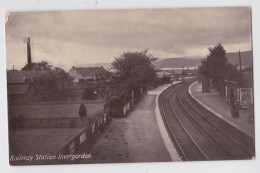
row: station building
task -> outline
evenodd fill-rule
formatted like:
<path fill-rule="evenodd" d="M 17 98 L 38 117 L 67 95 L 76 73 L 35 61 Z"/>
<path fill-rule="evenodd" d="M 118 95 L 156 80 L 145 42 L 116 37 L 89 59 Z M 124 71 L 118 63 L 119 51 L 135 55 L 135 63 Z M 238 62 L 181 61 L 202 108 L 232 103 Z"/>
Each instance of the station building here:
<path fill-rule="evenodd" d="M 221 94 L 225 97 L 227 103 L 231 104 L 232 105 L 237 104 L 241 107 L 239 108 L 248 108 L 252 107 L 253 103 L 253 78 L 252 73 L 244 72 L 242 75 L 242 79 L 239 83 L 238 81 L 224 80 L 223 82 Z"/>

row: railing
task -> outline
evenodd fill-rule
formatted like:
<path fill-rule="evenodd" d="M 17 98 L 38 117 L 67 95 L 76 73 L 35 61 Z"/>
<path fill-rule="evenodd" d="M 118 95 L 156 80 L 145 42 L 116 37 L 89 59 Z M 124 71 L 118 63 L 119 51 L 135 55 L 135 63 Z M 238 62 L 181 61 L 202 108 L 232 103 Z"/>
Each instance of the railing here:
<path fill-rule="evenodd" d="M 125 117 L 126 115 L 130 110 L 130 102 L 129 102 L 123 107 L 123 112 Z"/>

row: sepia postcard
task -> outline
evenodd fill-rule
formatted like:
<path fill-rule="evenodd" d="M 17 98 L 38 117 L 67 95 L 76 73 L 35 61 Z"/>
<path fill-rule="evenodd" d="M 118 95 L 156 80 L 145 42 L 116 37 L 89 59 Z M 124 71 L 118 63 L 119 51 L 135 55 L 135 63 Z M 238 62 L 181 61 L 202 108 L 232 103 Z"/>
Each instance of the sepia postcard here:
<path fill-rule="evenodd" d="M 250 6 L 236 7 L 171 8 L 161 9 L 133 9 L 17 12 L 7 12 L 5 20 L 6 42 L 6 61 L 9 145 L 9 165 L 83 164 L 102 163 L 165 162 L 231 160 L 250 160 L 255 158 L 254 92 L 253 81 L 252 24 Z"/>

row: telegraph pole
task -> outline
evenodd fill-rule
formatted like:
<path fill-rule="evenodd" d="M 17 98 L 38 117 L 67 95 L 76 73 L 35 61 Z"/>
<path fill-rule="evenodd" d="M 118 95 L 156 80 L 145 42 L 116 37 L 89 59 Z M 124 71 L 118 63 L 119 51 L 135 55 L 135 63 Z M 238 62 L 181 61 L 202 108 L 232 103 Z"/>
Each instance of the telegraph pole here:
<path fill-rule="evenodd" d="M 242 81 L 242 73 L 241 60 L 241 54 L 239 49 L 239 59 L 240 73 L 240 84 Z"/>

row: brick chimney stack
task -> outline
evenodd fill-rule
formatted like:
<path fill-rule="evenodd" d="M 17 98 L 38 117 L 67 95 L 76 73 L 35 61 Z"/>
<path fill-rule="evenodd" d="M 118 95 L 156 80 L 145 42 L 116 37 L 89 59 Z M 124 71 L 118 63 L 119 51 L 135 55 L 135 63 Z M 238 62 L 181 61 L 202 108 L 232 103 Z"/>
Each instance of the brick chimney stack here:
<path fill-rule="evenodd" d="M 31 50 L 30 41 L 30 37 L 27 37 L 27 63 L 30 64 L 31 64 Z"/>

